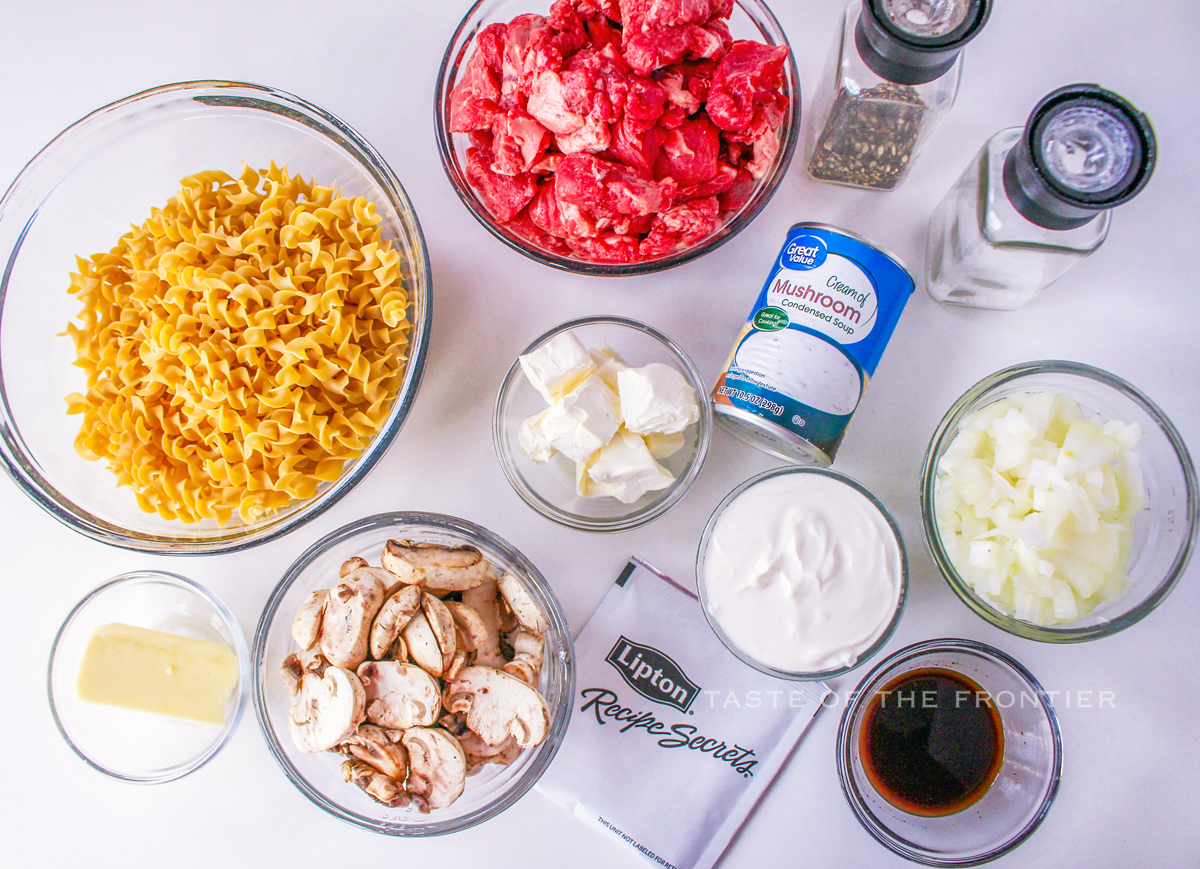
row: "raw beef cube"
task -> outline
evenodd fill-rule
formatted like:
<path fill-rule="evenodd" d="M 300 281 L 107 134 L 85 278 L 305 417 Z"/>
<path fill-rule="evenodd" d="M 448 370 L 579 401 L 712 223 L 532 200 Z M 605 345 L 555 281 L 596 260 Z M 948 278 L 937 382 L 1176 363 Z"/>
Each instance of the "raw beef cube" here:
<path fill-rule="evenodd" d="M 567 243 L 576 254 L 588 260 L 596 262 L 620 264 L 636 262 L 640 260 L 638 239 L 632 236 L 618 234 L 610 232 L 591 238 L 568 238 Z"/>
<path fill-rule="evenodd" d="M 651 214 L 661 211 L 669 205 L 678 187 L 673 179 L 667 178 L 656 182 L 649 174 L 635 168 L 583 154 L 569 155 L 562 163 L 556 175 L 556 190 L 560 203 L 569 202 L 579 205 L 597 214 L 619 213 L 632 215 Z"/>
<path fill-rule="evenodd" d="M 564 238 L 578 238 L 595 236 L 598 231 L 597 221 L 586 211 L 579 206 L 572 203 L 564 203 L 558 199 L 553 181 L 542 185 L 529 207 L 529 215 L 534 224 L 551 235 Z"/>
<path fill-rule="evenodd" d="M 586 49 L 575 54 L 561 74 L 566 103 L 571 110 L 581 115 L 593 115 L 607 123 L 615 123 L 621 119 L 629 88 L 631 77 L 628 66 L 617 50 L 610 45 L 600 50 Z"/>
<path fill-rule="evenodd" d="M 619 125 L 614 125 L 614 134 L 610 152 L 623 163 L 642 170 L 650 175 L 657 160 L 666 132 L 660 128 L 653 126 L 641 133 L 631 128 L 630 118 L 626 117 Z"/>
<path fill-rule="evenodd" d="M 606 18 L 618 23 L 621 21 L 621 14 L 618 0 L 575 0 L 575 7 L 580 16 L 585 19 L 590 20 L 597 18 Z"/>
<path fill-rule="evenodd" d="M 780 148 L 780 139 L 777 129 L 769 128 L 753 142 L 753 158 L 743 167 L 756 179 L 760 179 L 765 176 L 773 164 Z"/>
<path fill-rule="evenodd" d="M 585 120 L 583 116 L 571 110 L 567 104 L 563 82 L 557 72 L 543 71 L 533 81 L 526 105 L 528 113 L 550 131 L 557 135 L 575 132 L 583 127 Z"/>
<path fill-rule="evenodd" d="M 706 107 L 711 120 L 722 129 L 735 132 L 744 130 L 751 124 L 758 103 L 775 98 L 783 88 L 783 67 L 788 55 L 787 46 L 770 46 L 750 41 L 740 40 L 735 42 L 718 64 L 714 76 Z"/>
<path fill-rule="evenodd" d="M 501 23 L 495 23 L 483 28 L 476 37 L 477 51 L 482 54 L 485 62 L 488 67 L 497 78 L 502 74 L 504 46 L 508 25 Z"/>
<path fill-rule="evenodd" d="M 591 43 L 581 18 L 570 0 L 556 0 L 549 13 L 549 25 L 554 34 L 554 44 L 563 59 L 567 59 Z"/>
<path fill-rule="evenodd" d="M 639 251 L 643 257 L 661 256 L 679 247 L 687 247 L 710 235 L 717 225 L 719 218 L 719 202 L 714 196 L 679 204 L 656 216 L 653 221 L 651 231 L 641 243 Z"/>
<path fill-rule="evenodd" d="M 647 75 L 655 70 L 683 59 L 691 44 L 693 26 L 685 26 L 632 34 L 626 29 L 623 44 L 623 53 L 631 68 L 640 74 Z"/>
<path fill-rule="evenodd" d="M 640 32 L 668 27 L 705 23 L 714 18 L 728 18 L 732 12 L 732 0 L 618 0 L 626 30 L 633 29 Z"/>
<path fill-rule="evenodd" d="M 548 28 L 545 17 L 539 15 L 525 14 L 516 17 L 507 26 L 502 54 L 501 99 L 500 104 L 503 109 L 507 110 L 521 105 L 521 91 L 527 89 L 532 77 L 527 74 L 527 55 L 535 34 Z"/>
<path fill-rule="evenodd" d="M 727 163 L 718 162 L 716 173 L 711 177 L 694 185 L 680 188 L 677 197 L 677 201 L 683 201 L 710 197 L 723 193 L 732 187 L 738 176 L 738 169 Z"/>
<path fill-rule="evenodd" d="M 666 103 L 666 92 L 657 82 L 641 76 L 631 75 L 625 105 L 625 113 L 623 121 L 629 124 L 631 130 L 642 131 L 651 129 L 662 114 Z"/>
<path fill-rule="evenodd" d="M 584 25 L 593 47 L 599 49 L 609 45 L 613 45 L 619 48 L 623 38 L 621 30 L 613 26 L 607 17 L 601 15 L 597 17 L 585 19 Z"/>
<path fill-rule="evenodd" d="M 460 79 L 451 92 L 449 118 L 451 132 L 466 132 L 491 127 L 492 117 L 499 111 L 498 102 L 500 95 L 499 81 L 486 64 L 483 53 L 477 49 L 463 69 Z"/>
<path fill-rule="evenodd" d="M 737 177 L 732 186 L 718 197 L 721 209 L 726 212 L 735 212 L 741 209 L 752 197 L 756 184 L 754 177 L 747 170 L 743 169 L 738 172 Z"/>
<path fill-rule="evenodd" d="M 492 149 L 494 158 L 490 171 L 504 175 L 515 175 L 529 171 L 544 153 L 549 143 L 549 135 L 544 127 L 522 110 L 513 109 L 508 112 L 495 114 L 492 125 L 493 137 Z"/>
<path fill-rule="evenodd" d="M 718 129 L 705 117 L 701 114 L 697 119 L 684 122 L 679 128 L 668 132 L 664 136 L 661 153 L 655 165 L 655 177 L 671 177 L 681 186 L 695 185 L 712 177 L 717 173 L 718 155 L 720 146 Z"/>
<path fill-rule="evenodd" d="M 608 150 L 611 143 L 611 136 L 608 124 L 593 115 L 589 115 L 580 129 L 571 133 L 559 134 L 554 138 L 560 152 L 567 155 L 580 152 L 597 153 Z"/>
<path fill-rule="evenodd" d="M 512 176 L 502 175 L 491 171 L 488 155 L 472 148 L 468 153 L 467 176 L 473 187 L 479 192 L 484 204 L 501 223 L 510 222 L 537 193 L 537 184 L 533 176 L 526 174 Z"/>
<path fill-rule="evenodd" d="M 525 210 L 505 226 L 515 234 L 532 242 L 543 249 L 565 256 L 570 254 L 570 248 L 562 239 L 544 231 L 531 220 L 530 210 Z"/>

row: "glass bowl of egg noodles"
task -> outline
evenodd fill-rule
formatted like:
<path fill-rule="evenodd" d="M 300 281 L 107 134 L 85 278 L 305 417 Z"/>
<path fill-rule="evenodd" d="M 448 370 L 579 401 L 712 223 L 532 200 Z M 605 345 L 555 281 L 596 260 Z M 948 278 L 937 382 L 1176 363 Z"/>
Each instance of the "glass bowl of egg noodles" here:
<path fill-rule="evenodd" d="M 934 562 L 958 597 L 979 616 L 1010 633 L 1033 640 L 1056 643 L 1089 641 L 1117 633 L 1144 618 L 1167 597 L 1183 574 L 1193 550 L 1200 515 L 1195 468 L 1179 432 L 1152 400 L 1121 378 L 1094 367 L 1069 361 L 1035 361 L 1000 370 L 975 384 L 950 408 L 934 433 L 924 461 L 920 499 L 925 537 Z"/>
<path fill-rule="evenodd" d="M 596 316 L 567 321 L 533 340 L 513 363 L 500 386 L 493 415 L 493 441 L 502 470 L 519 496 L 544 517 L 577 531 L 616 532 L 639 527 L 661 517 L 683 498 L 698 477 L 712 441 L 713 417 L 705 386 L 694 364 L 680 346 L 655 328 L 625 317 Z M 661 416 L 648 422 L 643 413 L 634 421 L 635 402 L 628 389 L 648 383 L 636 374 L 653 369 L 676 386 L 673 396 L 662 395 L 660 380 L 637 395 L 640 410 Z M 531 381 L 529 371 L 539 378 L 562 374 L 570 381 L 553 387 Z M 598 440 L 587 441 L 597 428 L 596 417 L 607 413 L 608 428 Z M 566 423 L 553 433 L 546 419 Z M 535 437 L 531 443 L 531 428 L 551 438 Z M 527 371 L 521 360 L 538 360 Z M 689 406 L 682 416 L 673 413 Z M 672 397 L 683 403 L 672 407 Z"/>
<path fill-rule="evenodd" d="M 410 413 L 425 366 L 431 323 L 431 269 L 417 216 L 397 177 L 377 151 L 342 120 L 298 97 L 264 86 L 222 80 L 164 85 L 100 108 L 65 130 L 29 162 L 0 202 L 0 464 L 30 499 L 63 523 L 100 542 L 139 551 L 202 554 L 239 550 L 279 537 L 322 513 L 353 488 L 382 456 Z"/>

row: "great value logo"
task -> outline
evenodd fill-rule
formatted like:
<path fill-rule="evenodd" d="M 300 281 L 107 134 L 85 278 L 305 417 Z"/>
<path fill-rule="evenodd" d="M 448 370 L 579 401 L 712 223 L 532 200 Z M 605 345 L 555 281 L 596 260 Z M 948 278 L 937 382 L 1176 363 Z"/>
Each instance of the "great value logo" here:
<path fill-rule="evenodd" d="M 621 636 L 605 659 L 619 672 L 626 683 L 641 695 L 654 702 L 670 706 L 682 712 L 687 711 L 701 690 L 670 657 L 655 648 L 636 643 Z"/>

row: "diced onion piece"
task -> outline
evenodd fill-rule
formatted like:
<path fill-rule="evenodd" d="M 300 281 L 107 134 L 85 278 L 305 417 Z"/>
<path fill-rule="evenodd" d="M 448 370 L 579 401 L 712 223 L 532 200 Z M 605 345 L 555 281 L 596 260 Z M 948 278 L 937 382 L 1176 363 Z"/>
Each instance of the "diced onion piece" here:
<path fill-rule="evenodd" d="M 1140 458 L 1133 450 L 1142 434 L 1139 424 L 1086 417 L 1075 398 L 1065 393 L 1042 392 L 1007 397 L 991 403 L 962 419 L 960 430 L 939 459 L 933 504 L 940 538 L 958 572 L 987 603 L 1019 619 L 1042 625 L 1069 623 L 1120 597 L 1125 588 L 1132 545 L 1133 517 L 1146 505 Z"/>

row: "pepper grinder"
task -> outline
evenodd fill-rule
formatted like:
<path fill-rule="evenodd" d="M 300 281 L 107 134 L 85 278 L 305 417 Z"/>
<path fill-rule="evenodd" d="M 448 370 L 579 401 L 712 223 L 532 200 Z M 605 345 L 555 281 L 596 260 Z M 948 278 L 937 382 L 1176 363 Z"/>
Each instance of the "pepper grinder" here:
<path fill-rule="evenodd" d="M 991 138 L 930 217 L 927 252 L 927 291 L 936 300 L 956 305 L 1001 310 L 1018 310 L 1103 242 L 1110 226 L 1110 209 L 1136 196 L 1147 183 L 1156 162 L 1156 139 L 1148 118 L 1122 97 L 1093 84 L 1074 84 L 1054 91 L 1037 104 L 1024 128 L 1006 128 Z"/>
<path fill-rule="evenodd" d="M 993 0 L 852 0 L 845 12 L 841 34 L 817 97 L 813 116 L 817 124 L 809 140 L 808 171 L 817 180 L 870 189 L 891 190 L 899 185 L 933 129 L 953 105 L 961 76 L 961 50 L 980 32 L 990 13 Z"/>

